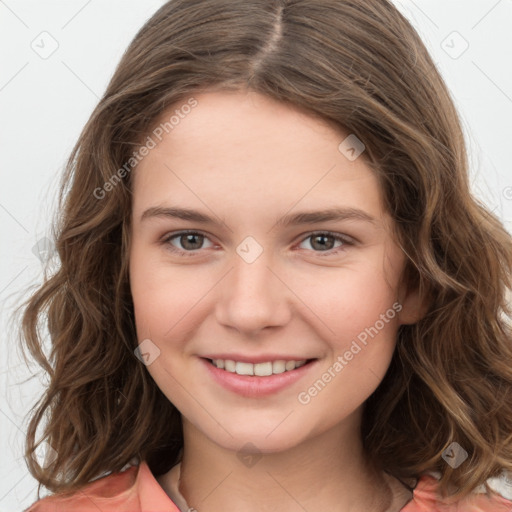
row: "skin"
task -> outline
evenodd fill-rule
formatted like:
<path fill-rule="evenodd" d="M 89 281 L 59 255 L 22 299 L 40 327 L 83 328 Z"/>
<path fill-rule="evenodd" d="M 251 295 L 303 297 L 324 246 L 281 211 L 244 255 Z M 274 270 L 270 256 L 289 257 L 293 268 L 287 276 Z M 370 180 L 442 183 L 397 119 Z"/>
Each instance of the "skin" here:
<path fill-rule="evenodd" d="M 364 403 L 383 379 L 394 351 L 398 326 L 417 322 L 423 311 L 417 294 L 399 283 L 406 259 L 391 237 L 392 218 L 385 212 L 378 182 L 362 156 L 351 162 L 337 147 L 350 134 L 307 113 L 252 92 L 211 91 L 194 96 L 199 104 L 141 161 L 134 173 L 130 278 L 139 343 L 148 338 L 161 352 L 147 368 L 157 385 L 182 414 L 185 443 L 181 471 L 181 491 L 188 503 L 200 512 L 242 510 L 283 512 L 337 510 L 356 512 L 399 510 L 411 497 L 395 479 L 371 472 L 366 463 L 359 430 Z M 291 386 L 267 397 L 244 397 L 223 388 L 213 381 L 199 356 L 214 352 L 251 354 L 280 353 L 319 359 L 315 368 Z M 307 390 L 348 349 L 356 336 L 375 323 L 396 301 L 403 307 L 308 404 L 299 403 L 298 394 Z M 336 206 L 359 208 L 376 219 L 373 223 L 353 219 L 282 227 L 275 222 L 288 213 L 319 210 Z M 178 206 L 199 210 L 220 223 L 211 225 L 160 216 L 141 220 L 142 213 L 153 206 Z M 250 265 L 235 250 L 250 235 L 264 251 Z M 352 246 L 325 235 L 326 251 L 312 233 L 331 231 L 355 241 Z M 187 244 L 187 237 L 167 238 L 185 228 L 203 234 Z M 249 467 L 236 455 L 242 453 L 257 455 L 258 461 Z M 157 478 L 159 483 L 169 494 L 170 472 Z M 171 248 L 194 254 L 181 256 Z"/>

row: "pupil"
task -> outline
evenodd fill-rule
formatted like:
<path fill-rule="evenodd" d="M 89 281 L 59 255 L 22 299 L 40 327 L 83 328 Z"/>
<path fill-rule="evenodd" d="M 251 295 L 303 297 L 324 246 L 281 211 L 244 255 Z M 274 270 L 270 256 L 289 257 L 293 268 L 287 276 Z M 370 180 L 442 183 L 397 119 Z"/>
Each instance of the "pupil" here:
<path fill-rule="evenodd" d="M 316 243 L 317 238 L 318 239 L 321 239 L 332 238 L 331 236 L 319 235 L 315 235 L 313 238 Z M 319 246 L 321 249 L 328 250 L 333 247 L 327 247 L 326 249 L 326 245 L 324 241 L 323 243 L 320 243 Z M 313 245 L 314 247 L 314 244 Z"/>
<path fill-rule="evenodd" d="M 187 247 L 187 244 L 189 244 L 190 240 L 193 240 L 195 238 L 201 237 L 203 235 L 191 234 L 187 234 L 182 236 L 182 241 L 183 243 L 183 238 L 185 238 L 186 242 L 182 245 L 186 248 L 192 249 L 196 249 L 200 247 L 201 244 L 197 242 L 196 241 L 196 245 L 199 245 L 199 247 Z M 190 243 L 193 245 L 194 245 L 193 241 Z"/>

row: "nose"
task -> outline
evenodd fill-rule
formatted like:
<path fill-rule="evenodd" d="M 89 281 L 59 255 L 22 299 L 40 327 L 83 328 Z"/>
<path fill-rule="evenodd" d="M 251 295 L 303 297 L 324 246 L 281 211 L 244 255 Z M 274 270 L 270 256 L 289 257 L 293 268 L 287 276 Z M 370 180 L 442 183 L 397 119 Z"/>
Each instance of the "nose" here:
<path fill-rule="evenodd" d="M 291 315 L 291 300 L 293 294 L 286 285 L 286 280 L 278 274 L 281 274 L 264 251 L 254 262 L 248 263 L 235 252 L 232 259 L 232 267 L 217 289 L 216 316 L 218 322 L 226 327 L 234 328 L 248 337 L 253 337 L 266 327 L 278 327 L 286 325 Z"/>

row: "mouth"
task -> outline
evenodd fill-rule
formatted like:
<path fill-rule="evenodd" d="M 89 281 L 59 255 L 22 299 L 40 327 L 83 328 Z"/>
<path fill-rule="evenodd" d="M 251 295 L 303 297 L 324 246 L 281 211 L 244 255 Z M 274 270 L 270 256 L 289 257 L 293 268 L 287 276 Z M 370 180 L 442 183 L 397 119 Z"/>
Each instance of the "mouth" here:
<path fill-rule="evenodd" d="M 263 377 L 289 372 L 306 365 L 316 360 L 317 359 L 287 360 L 279 360 L 254 363 L 230 360 L 231 359 L 210 359 L 206 358 L 215 368 L 239 375 L 243 375 Z"/>
<path fill-rule="evenodd" d="M 204 366 L 212 381 L 232 393 L 252 399 L 269 397 L 286 389 L 293 389 L 297 383 L 312 371 L 319 363 L 319 359 L 300 359 L 288 360 L 278 359 L 271 361 L 263 361 L 256 363 L 228 359 L 208 358 L 201 357 Z"/>

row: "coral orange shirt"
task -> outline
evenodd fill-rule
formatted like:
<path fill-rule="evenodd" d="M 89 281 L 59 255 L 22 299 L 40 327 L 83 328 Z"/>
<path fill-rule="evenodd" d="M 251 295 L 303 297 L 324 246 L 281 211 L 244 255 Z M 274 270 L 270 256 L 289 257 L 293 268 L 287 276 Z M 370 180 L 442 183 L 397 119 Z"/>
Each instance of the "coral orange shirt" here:
<path fill-rule="evenodd" d="M 157 481 L 145 461 L 138 466 L 134 465 L 123 471 L 97 479 L 68 498 L 62 498 L 55 495 L 43 498 L 32 505 L 26 512 L 189 512 L 185 499 L 180 495 L 175 480 L 172 501 Z M 413 497 L 401 510 L 401 512 L 512 512 L 512 483 L 504 472 L 503 477 L 487 480 L 495 492 L 491 496 L 477 489 L 470 497 L 449 506 L 436 496 L 437 477 L 430 475 L 423 475 L 418 481 L 413 491 Z M 179 473 L 179 464 L 173 468 L 174 474 Z"/>

